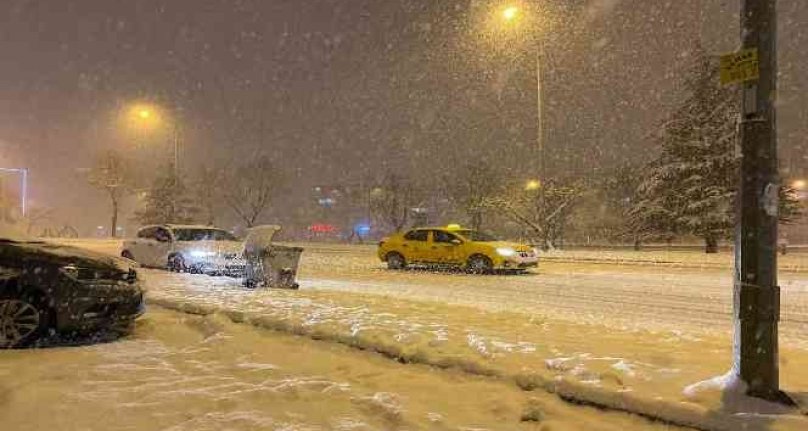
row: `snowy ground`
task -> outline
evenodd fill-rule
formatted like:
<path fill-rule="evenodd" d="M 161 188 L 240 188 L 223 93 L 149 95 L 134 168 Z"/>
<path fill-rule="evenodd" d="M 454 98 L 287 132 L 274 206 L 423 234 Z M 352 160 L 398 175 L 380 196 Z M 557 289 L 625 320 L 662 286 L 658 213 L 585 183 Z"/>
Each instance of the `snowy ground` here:
<path fill-rule="evenodd" d="M 606 265 L 598 263 L 547 262 L 537 273 L 520 276 L 478 276 L 420 271 L 391 272 L 383 269 L 367 247 L 321 246 L 309 245 L 301 266 L 302 291 L 244 290 L 236 280 L 145 271 L 151 304 L 195 314 L 221 316 L 222 320 L 293 334 L 376 353 L 401 362 L 432 366 L 468 376 L 485 376 L 490 381 L 525 390 L 525 395 L 556 393 L 566 399 L 634 412 L 707 429 L 808 429 L 806 417 L 794 412 L 777 412 L 769 406 L 742 409 L 715 389 L 684 394 L 685 386 L 723 374 L 730 367 L 731 285 L 728 268 L 681 268 L 663 265 Z M 780 276 L 783 289 L 783 345 L 780 364 L 783 386 L 803 399 L 808 392 L 806 308 L 808 304 L 807 273 L 786 271 Z M 114 253 L 114 243 L 88 244 Z"/>
<path fill-rule="evenodd" d="M 163 430 L 167 431 L 318 430 L 607 430 L 668 430 L 673 429 L 635 416 L 570 405 L 545 392 L 525 392 L 507 382 L 413 364 L 404 365 L 367 352 L 238 324 L 220 316 L 196 316 L 173 312 L 153 306 L 130 337 L 113 343 L 88 346 L 0 352 L 0 415 L 3 431 L 59 430 L 68 431 Z"/>

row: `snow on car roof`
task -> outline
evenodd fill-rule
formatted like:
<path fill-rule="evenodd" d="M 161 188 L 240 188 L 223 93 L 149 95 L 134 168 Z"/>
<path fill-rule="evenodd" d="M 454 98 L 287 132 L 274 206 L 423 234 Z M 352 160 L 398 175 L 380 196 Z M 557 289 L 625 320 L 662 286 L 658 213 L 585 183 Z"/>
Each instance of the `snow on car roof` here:
<path fill-rule="evenodd" d="M 208 229 L 225 230 L 227 229 L 218 228 L 214 226 L 208 225 L 196 225 L 190 224 L 186 225 L 180 224 L 157 224 L 155 225 L 147 225 L 140 228 L 141 230 L 146 228 L 161 227 L 171 229 Z"/>
<path fill-rule="evenodd" d="M 214 226 L 206 225 L 175 225 L 164 225 L 169 228 L 173 230 L 179 229 L 202 230 L 216 230 L 227 231 L 226 229 L 220 228 Z"/>

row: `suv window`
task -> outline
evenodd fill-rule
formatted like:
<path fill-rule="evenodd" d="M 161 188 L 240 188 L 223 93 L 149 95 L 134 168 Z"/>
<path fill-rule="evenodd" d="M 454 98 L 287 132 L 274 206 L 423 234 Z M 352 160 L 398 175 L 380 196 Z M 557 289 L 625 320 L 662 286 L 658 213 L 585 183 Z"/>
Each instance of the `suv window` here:
<path fill-rule="evenodd" d="M 408 232 L 404 237 L 405 240 L 418 241 L 427 241 L 428 231 L 424 230 L 415 230 Z"/>
<path fill-rule="evenodd" d="M 450 243 L 454 240 L 459 239 L 454 235 L 448 232 L 437 230 L 433 231 L 433 242 L 442 243 Z"/>

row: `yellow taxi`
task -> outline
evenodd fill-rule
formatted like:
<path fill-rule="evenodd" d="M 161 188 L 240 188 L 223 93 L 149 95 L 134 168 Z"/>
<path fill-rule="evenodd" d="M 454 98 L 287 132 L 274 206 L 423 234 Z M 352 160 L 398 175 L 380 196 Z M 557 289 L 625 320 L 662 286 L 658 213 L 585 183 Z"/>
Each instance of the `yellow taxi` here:
<path fill-rule="evenodd" d="M 391 269 L 402 269 L 411 264 L 424 265 L 459 266 L 476 273 L 488 273 L 498 270 L 515 270 L 522 271 L 538 265 L 538 254 L 536 249 L 526 245 L 498 240 L 490 235 L 470 229 L 464 229 L 457 225 L 450 225 L 446 227 L 416 228 L 384 238 L 379 244 L 378 256 Z"/>

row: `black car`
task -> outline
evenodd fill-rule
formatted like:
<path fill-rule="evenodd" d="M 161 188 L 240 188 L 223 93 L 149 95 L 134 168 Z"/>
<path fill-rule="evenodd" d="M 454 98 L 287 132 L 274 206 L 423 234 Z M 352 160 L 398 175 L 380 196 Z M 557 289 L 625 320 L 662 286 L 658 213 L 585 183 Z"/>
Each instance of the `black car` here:
<path fill-rule="evenodd" d="M 124 333 L 130 329 L 134 320 L 144 312 L 143 292 L 135 268 L 137 264 L 123 259 L 81 249 L 21 238 L 0 238 L 0 348 L 24 347 L 33 345 L 44 337 L 55 334 L 87 334 L 105 330 L 115 333 Z"/>

